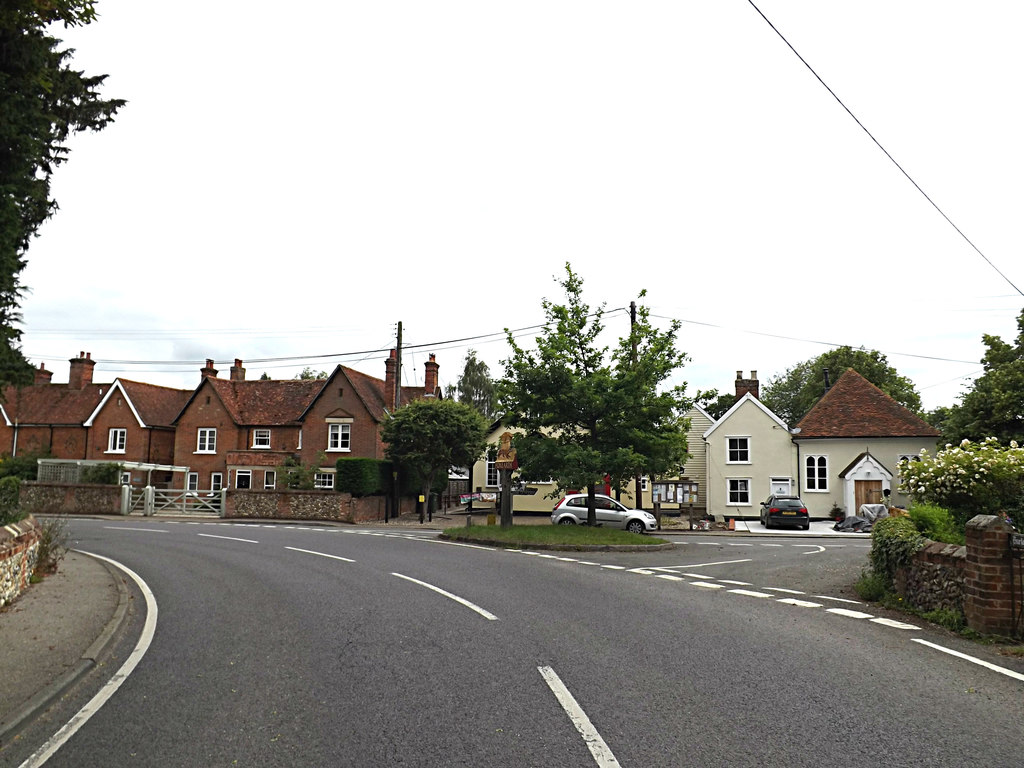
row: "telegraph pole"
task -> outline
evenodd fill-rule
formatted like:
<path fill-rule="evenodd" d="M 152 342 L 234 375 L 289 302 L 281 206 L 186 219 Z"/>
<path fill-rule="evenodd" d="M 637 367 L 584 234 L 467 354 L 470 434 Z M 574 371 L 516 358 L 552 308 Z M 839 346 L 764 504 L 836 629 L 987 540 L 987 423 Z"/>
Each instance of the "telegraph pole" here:
<path fill-rule="evenodd" d="M 635 332 L 637 310 L 635 301 L 631 301 L 630 306 L 630 325 L 631 347 L 631 367 L 635 369 L 636 365 L 637 347 L 637 340 Z M 642 475 L 638 472 L 635 477 L 635 502 L 636 508 L 643 509 L 642 484 Z"/>
<path fill-rule="evenodd" d="M 397 335 L 394 392 L 390 393 L 392 400 L 392 414 L 398 409 L 401 403 L 401 366 L 402 344 L 402 324 L 400 320 L 397 325 Z M 399 475 L 397 466 L 393 464 L 392 469 L 392 515 L 396 520 L 400 515 L 400 502 Z M 385 523 L 388 522 L 386 505 L 385 510 Z"/>

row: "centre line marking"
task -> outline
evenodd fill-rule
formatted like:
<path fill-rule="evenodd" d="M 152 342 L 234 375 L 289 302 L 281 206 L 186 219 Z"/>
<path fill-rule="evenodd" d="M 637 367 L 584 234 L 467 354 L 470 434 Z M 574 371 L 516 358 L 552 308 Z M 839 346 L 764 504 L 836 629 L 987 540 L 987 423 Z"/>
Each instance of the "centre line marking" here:
<path fill-rule="evenodd" d="M 351 563 L 356 562 L 353 560 L 348 558 L 326 553 L 287 546 L 284 548 L 289 550 L 338 560 Z"/>
<path fill-rule="evenodd" d="M 122 526 L 103 526 L 105 529 L 116 530 L 143 531 L 141 532 L 154 532 L 165 533 L 169 531 L 165 530 L 158 529 L 140 528 Z"/>
<path fill-rule="evenodd" d="M 469 608 L 485 618 L 492 621 L 498 620 L 497 616 L 467 600 L 428 583 L 419 580 L 393 571 L 392 575 L 419 585 L 431 590 L 456 602 Z"/>
<path fill-rule="evenodd" d="M 538 670 L 577 730 L 583 738 L 590 752 L 599 768 L 619 768 L 620 764 L 589 718 L 570 692 L 551 667 L 538 667 Z"/>
<path fill-rule="evenodd" d="M 773 598 L 776 596 L 769 593 L 742 589 L 733 589 L 728 591 L 733 594 L 743 595 L 752 597 L 763 598 Z"/>
<path fill-rule="evenodd" d="M 914 638 L 912 641 L 979 665 L 996 672 L 1018 680 L 1024 681 L 1024 674 L 1019 673 L 996 665 L 991 663 L 945 647 L 920 639 Z"/>
<path fill-rule="evenodd" d="M 783 598 L 776 601 L 778 602 L 799 607 L 812 608 L 818 608 L 822 607 L 822 604 L 809 601 L 801 600 L 794 598 Z"/>
<path fill-rule="evenodd" d="M 246 539 L 235 537 L 223 536 L 208 534 L 199 533 L 197 536 L 204 537 L 228 540 L 250 543 L 260 543 L 255 540 Z"/>
<path fill-rule="evenodd" d="M 831 608 L 826 610 L 826 612 L 847 617 L 859 619 L 869 619 L 874 618 L 872 614 L 840 608 Z"/>

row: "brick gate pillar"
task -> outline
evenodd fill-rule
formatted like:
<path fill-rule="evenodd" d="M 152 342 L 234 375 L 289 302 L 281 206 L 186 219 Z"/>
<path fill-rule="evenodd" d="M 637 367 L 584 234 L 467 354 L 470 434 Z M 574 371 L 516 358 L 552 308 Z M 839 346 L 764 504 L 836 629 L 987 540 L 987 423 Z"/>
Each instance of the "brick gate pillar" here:
<path fill-rule="evenodd" d="M 1009 556 L 1009 535 L 1011 528 L 999 517 L 992 515 L 977 515 L 966 524 L 966 553 L 964 599 L 964 611 L 967 624 L 971 629 L 986 634 L 1009 636 L 1013 633 L 1011 587 L 1011 566 Z"/>

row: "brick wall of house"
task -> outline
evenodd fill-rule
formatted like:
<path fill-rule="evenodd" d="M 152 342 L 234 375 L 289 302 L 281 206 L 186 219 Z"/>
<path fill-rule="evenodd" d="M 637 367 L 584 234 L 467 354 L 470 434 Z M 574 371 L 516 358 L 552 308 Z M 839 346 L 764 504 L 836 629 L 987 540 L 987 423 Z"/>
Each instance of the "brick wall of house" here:
<path fill-rule="evenodd" d="M 303 445 L 301 456 L 304 464 L 314 463 L 320 452 L 326 452 L 326 465 L 333 465 L 336 459 L 343 456 L 358 456 L 368 458 L 383 458 L 376 423 L 346 377 L 341 373 L 333 379 L 330 386 L 313 405 L 303 422 Z M 352 417 L 351 430 L 351 450 L 346 452 L 328 451 L 329 418 L 345 418 Z"/>
<path fill-rule="evenodd" d="M 191 404 L 183 413 L 177 424 L 174 446 L 174 464 L 181 466 L 187 466 L 199 475 L 199 488 L 211 488 L 211 473 L 222 472 L 225 484 L 228 480 L 226 459 L 227 451 L 239 449 L 240 443 L 244 442 L 244 430 L 238 429 L 216 392 L 207 384 L 199 391 Z M 216 452 L 212 454 L 197 453 L 199 428 L 213 428 L 217 430 Z"/>
<path fill-rule="evenodd" d="M 140 426 L 127 401 L 120 393 L 116 393 L 96 416 L 89 430 L 87 452 L 86 458 L 92 460 L 115 461 L 153 462 L 150 456 L 150 431 Z M 126 429 L 125 449 L 123 453 L 108 453 L 111 428 Z"/>

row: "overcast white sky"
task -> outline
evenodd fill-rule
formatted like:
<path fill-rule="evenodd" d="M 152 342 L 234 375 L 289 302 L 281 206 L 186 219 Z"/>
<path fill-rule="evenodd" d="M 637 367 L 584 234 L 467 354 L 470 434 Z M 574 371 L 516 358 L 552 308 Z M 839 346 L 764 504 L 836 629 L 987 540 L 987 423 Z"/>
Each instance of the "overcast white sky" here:
<path fill-rule="evenodd" d="M 57 31 L 77 52 L 74 65 L 90 74 L 110 74 L 103 94 L 130 100 L 112 126 L 74 139 L 70 161 L 56 172 L 53 189 L 61 209 L 32 244 L 24 277 L 24 353 L 67 381 L 67 359 L 87 350 L 97 360 L 96 381 L 122 377 L 191 389 L 206 357 L 226 372 L 233 358 L 243 358 L 250 377 L 291 378 L 306 365 L 329 371 L 338 361 L 380 377 L 399 320 L 405 331 L 405 382 L 421 382 L 427 353 L 437 353 L 442 384 L 456 381 L 467 347 L 475 347 L 497 376 L 508 350 L 500 335 L 469 342 L 444 342 L 540 323 L 542 297 L 561 298 L 553 278 L 568 260 L 583 277 L 589 302 L 624 308 L 646 287 L 653 314 L 683 320 L 680 346 L 693 360 L 678 376 L 694 388 L 730 391 L 737 370 L 757 370 L 762 381 L 830 348 L 820 342 L 877 348 L 918 386 L 927 408 L 951 404 L 980 365 L 983 332 L 1012 338 L 1024 298 L 969 246 L 895 167 L 746 0 L 648 2 L 320 0 L 290 6 L 262 0 L 180 0 L 174 3 L 98 0 L 99 20 L 83 30 Z M 1000 2 L 760 0 L 757 6 L 923 189 L 1014 284 L 1024 287 L 1022 106 L 1024 5 Z M 610 313 L 608 327 L 625 334 L 629 315 Z"/>

